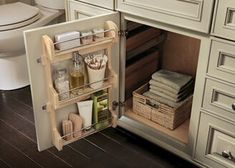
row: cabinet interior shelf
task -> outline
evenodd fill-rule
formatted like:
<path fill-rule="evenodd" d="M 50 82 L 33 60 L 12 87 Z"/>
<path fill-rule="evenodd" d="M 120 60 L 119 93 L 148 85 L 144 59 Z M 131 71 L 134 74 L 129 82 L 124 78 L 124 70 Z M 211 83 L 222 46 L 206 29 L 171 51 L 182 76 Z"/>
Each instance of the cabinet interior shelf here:
<path fill-rule="evenodd" d="M 185 121 L 179 126 L 173 130 L 171 130 L 160 125 L 142 117 L 134 113 L 132 107 L 132 98 L 131 98 L 126 101 L 125 110 L 125 116 L 126 116 L 135 120 L 148 126 L 153 128 L 158 131 L 183 143 L 183 144 L 187 144 L 188 143 L 188 139 L 189 123 L 189 119 Z"/>

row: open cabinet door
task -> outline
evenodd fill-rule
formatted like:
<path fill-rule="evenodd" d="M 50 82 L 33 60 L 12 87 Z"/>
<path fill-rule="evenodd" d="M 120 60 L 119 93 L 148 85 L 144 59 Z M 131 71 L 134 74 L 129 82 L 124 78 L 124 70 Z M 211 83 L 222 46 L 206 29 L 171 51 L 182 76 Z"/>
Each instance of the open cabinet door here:
<path fill-rule="evenodd" d="M 58 101 L 58 95 L 53 88 L 53 78 L 52 76 L 53 66 L 62 61 L 66 62 L 71 58 L 72 52 L 79 52 L 79 54 L 87 54 L 88 51 L 94 52 L 98 48 L 103 46 L 107 43 L 112 42 L 111 47 L 107 51 L 108 55 L 110 55 L 109 63 L 107 67 L 112 69 L 112 72 L 115 83 L 112 83 L 112 93 L 109 97 L 109 109 L 112 108 L 111 105 L 113 101 L 118 101 L 119 97 L 119 86 L 118 82 L 119 76 L 119 44 L 117 34 L 118 34 L 120 19 L 119 13 L 115 13 L 111 14 L 107 14 L 81 20 L 73 21 L 31 30 L 24 32 L 24 37 L 26 49 L 28 67 L 30 79 L 32 97 L 36 132 L 37 136 L 38 150 L 41 151 L 55 145 L 59 151 L 63 146 L 76 140 L 76 138 L 66 143 L 61 135 L 61 123 L 64 119 L 68 119 L 68 114 L 71 112 L 77 112 L 76 101 L 81 101 L 86 96 L 93 93 L 96 90 L 89 90 L 86 95 L 80 98 L 72 98 L 72 100 L 64 101 L 62 102 Z M 116 24 L 116 43 L 112 38 L 105 41 L 101 41 L 98 43 L 94 42 L 90 45 L 86 45 L 66 51 L 58 52 L 55 49 L 53 41 L 56 34 L 60 34 L 65 32 L 78 31 L 80 32 L 92 30 L 96 28 L 104 27 L 108 20 Z M 105 89 L 109 90 L 109 84 Z M 53 90 L 49 90 L 51 86 Z"/>

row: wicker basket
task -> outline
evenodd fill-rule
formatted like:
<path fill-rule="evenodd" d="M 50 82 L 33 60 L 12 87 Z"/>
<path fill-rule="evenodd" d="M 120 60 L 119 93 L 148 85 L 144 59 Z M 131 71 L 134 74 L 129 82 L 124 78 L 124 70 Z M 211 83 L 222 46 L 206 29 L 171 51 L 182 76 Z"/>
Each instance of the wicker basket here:
<path fill-rule="evenodd" d="M 188 119 L 190 115 L 192 102 L 192 97 L 194 96 L 190 96 L 183 101 L 176 107 L 171 107 L 164 104 L 161 104 L 157 107 L 153 107 L 148 104 L 149 101 L 148 98 L 142 95 L 145 92 L 149 89 L 148 84 L 145 84 L 133 92 L 133 109 L 134 113 L 161 125 L 165 127 L 170 129 L 174 129 L 182 123 L 187 119 Z"/>

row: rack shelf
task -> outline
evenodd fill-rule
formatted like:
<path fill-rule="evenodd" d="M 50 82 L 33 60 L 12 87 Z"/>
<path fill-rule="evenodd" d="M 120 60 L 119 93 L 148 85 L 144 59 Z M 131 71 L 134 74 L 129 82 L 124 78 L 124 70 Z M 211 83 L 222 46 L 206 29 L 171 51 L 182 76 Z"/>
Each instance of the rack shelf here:
<path fill-rule="evenodd" d="M 101 41 L 97 42 L 93 42 L 90 44 L 82 45 L 78 47 L 67 50 L 60 51 L 60 50 L 55 49 L 54 44 L 50 37 L 46 35 L 45 35 L 42 37 L 45 44 L 46 49 L 48 53 L 48 59 L 49 59 L 51 64 L 67 60 L 72 58 L 72 54 L 70 54 L 74 52 L 78 52 L 82 55 L 101 50 L 105 49 L 111 46 L 113 46 L 112 45 L 114 38 L 115 37 L 103 37 L 105 38 Z"/>
<path fill-rule="evenodd" d="M 78 47 L 66 50 L 58 50 L 55 48 L 55 44 L 51 38 L 47 35 L 42 36 L 43 50 L 43 54 L 41 58 L 41 62 L 44 67 L 46 78 L 48 97 L 47 110 L 49 113 L 53 138 L 53 144 L 58 150 L 62 150 L 63 146 L 73 142 L 96 132 L 100 130 L 92 129 L 86 132 L 84 127 L 81 131 L 82 136 L 78 137 L 75 137 L 70 140 L 65 140 L 65 136 L 61 136 L 60 132 L 58 130 L 56 122 L 56 110 L 76 103 L 80 101 L 85 100 L 90 98 L 92 94 L 102 90 L 107 90 L 109 99 L 109 103 L 108 107 L 112 117 L 111 118 L 108 126 L 116 126 L 117 120 L 117 116 L 114 111 L 111 110 L 112 104 L 111 96 L 112 88 L 114 87 L 117 80 L 117 74 L 112 70 L 111 59 L 111 53 L 113 44 L 117 41 L 117 35 L 118 29 L 115 23 L 111 21 L 106 21 L 104 25 L 104 32 L 105 36 L 102 40 L 96 41 L 91 42 L 93 43 L 78 46 Z M 85 85 L 74 89 L 79 89 L 78 95 L 74 95 L 70 94 L 72 90 L 69 91 L 69 98 L 64 100 L 59 100 L 59 95 L 55 89 L 53 84 L 52 71 L 52 66 L 50 65 L 72 59 L 73 52 L 79 52 L 80 55 L 83 55 L 94 52 L 100 50 L 106 50 L 106 54 L 108 59 L 106 70 L 106 76 L 103 81 L 103 85 L 99 88 L 95 89 L 90 88 L 89 85 L 92 83 L 85 84 Z"/>
<path fill-rule="evenodd" d="M 50 87 L 50 94 L 53 100 L 52 103 L 53 108 L 56 110 L 60 108 L 62 108 L 68 105 L 76 103 L 76 102 L 90 98 L 90 95 L 96 92 L 107 89 L 111 88 L 113 86 L 112 82 L 108 81 L 107 81 L 103 83 L 103 86 L 97 89 L 93 89 L 88 86 L 85 87 L 81 93 L 78 94 L 80 95 L 70 95 L 70 98 L 63 100 L 59 100 L 59 95 L 54 88 L 55 87 Z"/>
<path fill-rule="evenodd" d="M 75 132 L 73 132 L 69 134 L 62 136 L 60 134 L 58 131 L 59 130 L 54 130 L 54 144 L 58 144 L 56 146 L 58 150 L 62 150 L 63 146 L 66 145 L 67 145 L 81 139 L 93 134 L 94 134 L 104 129 L 115 125 L 112 124 L 113 120 L 112 122 L 113 119 L 111 118 L 106 121 L 102 121 L 104 122 L 108 122 L 107 126 L 103 127 L 99 129 L 95 129 L 94 126 L 97 124 L 99 124 L 103 122 L 92 124 L 90 129 L 88 130 L 85 129 L 87 128 L 83 128 L 82 130 Z M 72 139 L 66 140 L 65 139 L 66 137 L 74 134 L 75 133 L 80 134 L 80 136 L 74 137 L 70 138 Z"/>

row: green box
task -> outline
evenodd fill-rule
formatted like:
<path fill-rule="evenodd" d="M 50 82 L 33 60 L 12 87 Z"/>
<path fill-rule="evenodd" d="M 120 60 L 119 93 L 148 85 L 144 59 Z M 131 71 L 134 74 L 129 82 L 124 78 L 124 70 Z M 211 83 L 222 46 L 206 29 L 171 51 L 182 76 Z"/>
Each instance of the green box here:
<path fill-rule="evenodd" d="M 97 92 L 92 95 L 93 103 L 93 124 L 95 124 L 95 129 L 102 129 L 106 127 L 110 124 L 111 116 L 111 114 L 109 110 L 109 103 L 108 94 L 105 90 Z"/>

